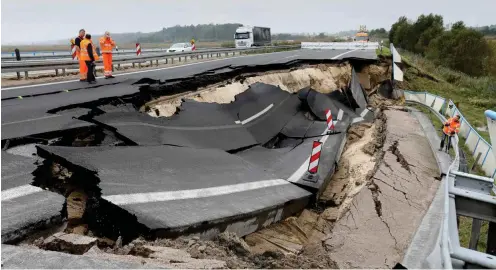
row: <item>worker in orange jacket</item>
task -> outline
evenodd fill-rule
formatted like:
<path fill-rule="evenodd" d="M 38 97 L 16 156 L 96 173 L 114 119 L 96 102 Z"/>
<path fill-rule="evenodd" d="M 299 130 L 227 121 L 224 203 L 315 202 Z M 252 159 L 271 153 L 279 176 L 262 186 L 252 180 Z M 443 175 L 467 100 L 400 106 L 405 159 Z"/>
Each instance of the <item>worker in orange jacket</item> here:
<path fill-rule="evenodd" d="M 110 36 L 109 32 L 107 31 L 106 31 L 104 36 L 100 38 L 99 42 L 100 44 L 101 52 L 103 57 L 104 71 L 104 75 L 106 79 L 110 78 L 114 78 L 114 76 L 112 76 L 112 50 L 114 46 L 115 48 L 115 43 L 113 39 Z"/>
<path fill-rule="evenodd" d="M 86 34 L 84 39 L 81 43 L 80 59 L 85 62 L 85 63 L 87 67 L 87 73 L 86 75 L 88 83 L 92 84 L 96 83 L 95 72 L 94 74 L 95 63 L 98 59 L 98 54 L 96 53 L 96 49 L 91 39 L 91 35 L 90 34 Z"/>
<path fill-rule="evenodd" d="M 459 133 L 461 124 L 460 121 L 460 115 L 457 115 L 453 117 L 448 119 L 443 125 L 443 136 L 441 142 L 439 151 L 440 150 L 441 152 L 445 144 L 446 139 L 447 141 L 447 152 L 451 146 L 451 137 Z"/>
<path fill-rule="evenodd" d="M 80 81 L 86 81 L 87 77 L 86 78 L 87 72 L 87 68 L 86 64 L 82 59 L 81 61 L 80 52 L 81 48 L 80 43 L 84 40 L 85 36 L 85 30 L 80 28 L 78 37 L 75 38 L 75 42 L 74 44 L 76 47 L 76 55 L 78 59 L 79 63 L 79 67 Z"/>

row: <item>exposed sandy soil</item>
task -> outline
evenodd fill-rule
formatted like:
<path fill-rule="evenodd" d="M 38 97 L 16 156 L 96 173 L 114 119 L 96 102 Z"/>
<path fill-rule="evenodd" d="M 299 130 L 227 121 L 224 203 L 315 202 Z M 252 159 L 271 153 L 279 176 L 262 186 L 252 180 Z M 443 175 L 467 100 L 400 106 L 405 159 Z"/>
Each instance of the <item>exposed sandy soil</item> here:
<path fill-rule="evenodd" d="M 433 198 L 440 182 L 434 178 L 439 175 L 435 159 L 423 132 L 416 119 L 403 110 L 391 110 L 384 111 L 387 119 L 386 139 L 382 150 L 378 152 L 381 161 L 377 164 L 375 173 L 371 176 L 366 185 L 352 200 L 350 209 L 334 225 L 332 232 L 325 241 L 329 254 L 336 262 L 340 268 L 390 268 L 402 260 L 404 253 Z"/>

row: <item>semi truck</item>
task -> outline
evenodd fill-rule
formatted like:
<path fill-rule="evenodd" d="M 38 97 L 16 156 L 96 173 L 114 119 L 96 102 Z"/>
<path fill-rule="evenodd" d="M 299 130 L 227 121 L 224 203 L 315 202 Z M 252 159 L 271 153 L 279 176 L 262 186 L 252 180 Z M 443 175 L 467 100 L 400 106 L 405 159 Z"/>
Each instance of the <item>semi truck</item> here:
<path fill-rule="evenodd" d="M 271 46 L 271 33 L 270 28 L 265 27 L 249 26 L 242 26 L 237 28 L 234 36 L 235 42 L 235 48 L 243 48 L 261 46 Z"/>

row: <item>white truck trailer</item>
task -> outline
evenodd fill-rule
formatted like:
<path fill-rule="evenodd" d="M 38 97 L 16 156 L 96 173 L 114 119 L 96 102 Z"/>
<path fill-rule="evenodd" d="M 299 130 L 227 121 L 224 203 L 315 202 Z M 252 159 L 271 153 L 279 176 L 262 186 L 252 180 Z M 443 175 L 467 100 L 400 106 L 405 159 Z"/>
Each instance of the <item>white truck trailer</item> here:
<path fill-rule="evenodd" d="M 242 26 L 237 28 L 234 36 L 236 48 L 243 48 L 261 46 L 271 46 L 271 33 L 270 28 L 265 27 L 247 26 Z"/>

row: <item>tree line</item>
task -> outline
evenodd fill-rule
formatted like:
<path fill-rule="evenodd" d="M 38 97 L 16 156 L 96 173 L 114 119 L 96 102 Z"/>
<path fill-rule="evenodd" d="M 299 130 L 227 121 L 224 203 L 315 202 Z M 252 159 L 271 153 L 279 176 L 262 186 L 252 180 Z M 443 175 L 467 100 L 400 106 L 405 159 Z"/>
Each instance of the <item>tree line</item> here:
<path fill-rule="evenodd" d="M 395 46 L 424 56 L 436 63 L 465 73 L 469 75 L 478 76 L 491 74 L 496 76 L 496 43 L 484 39 L 484 33 L 476 29 L 467 27 L 462 21 L 457 22 L 449 27 L 445 27 L 443 23 L 443 17 L 439 15 L 430 14 L 419 16 L 416 21 L 412 21 L 403 16 L 399 18 L 397 22 L 393 24 L 389 32 L 389 39 Z"/>

